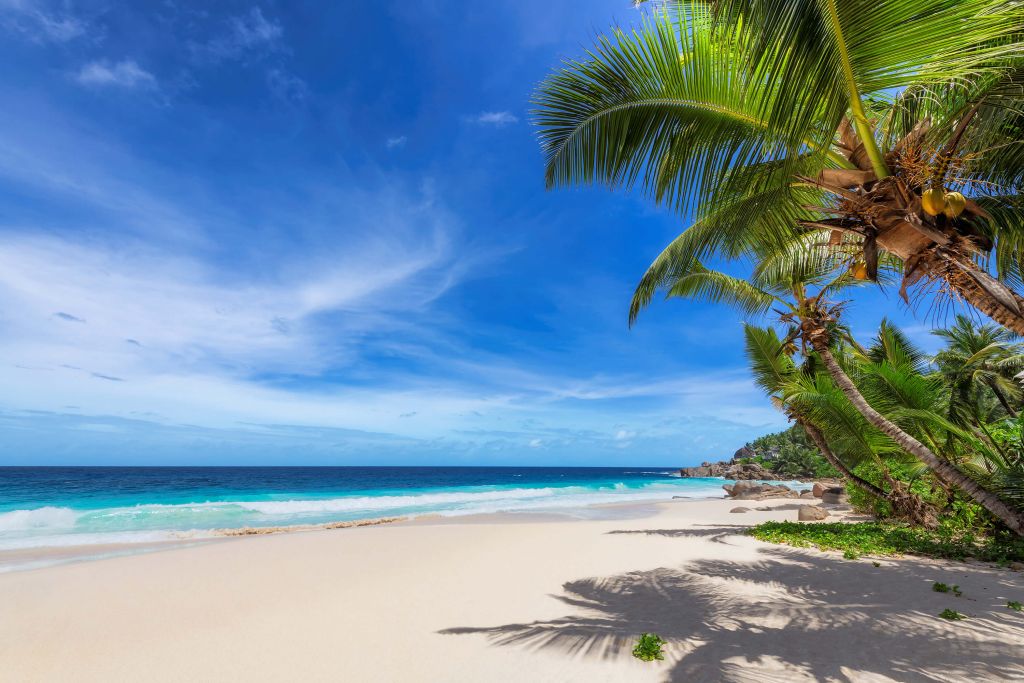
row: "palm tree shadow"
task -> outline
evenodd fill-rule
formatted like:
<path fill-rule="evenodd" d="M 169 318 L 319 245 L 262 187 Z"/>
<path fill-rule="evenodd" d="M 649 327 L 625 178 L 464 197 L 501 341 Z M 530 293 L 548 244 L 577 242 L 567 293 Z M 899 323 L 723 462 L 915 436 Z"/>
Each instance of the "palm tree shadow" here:
<path fill-rule="evenodd" d="M 698 559 L 679 568 L 663 568 L 567 582 L 557 599 L 573 609 L 558 619 L 484 627 L 460 627 L 443 630 L 443 634 L 482 634 L 499 646 L 560 651 L 569 656 L 612 660 L 628 656 L 637 636 L 643 632 L 657 633 L 668 641 L 667 652 L 672 663 L 666 681 L 768 681 L 817 680 L 854 681 L 866 678 L 899 681 L 1024 680 L 1024 666 L 1018 652 L 1024 637 L 1024 623 L 986 594 L 972 601 L 953 605 L 972 617 L 962 622 L 945 622 L 936 616 L 953 598 L 932 592 L 927 579 L 943 578 L 950 569 L 910 558 L 880 569 L 863 562 L 847 562 L 827 555 L 781 547 L 760 548 L 760 559 L 752 563 Z M 993 580 L 993 570 L 971 565 L 955 566 L 959 584 L 1023 590 L 1015 581 Z"/>

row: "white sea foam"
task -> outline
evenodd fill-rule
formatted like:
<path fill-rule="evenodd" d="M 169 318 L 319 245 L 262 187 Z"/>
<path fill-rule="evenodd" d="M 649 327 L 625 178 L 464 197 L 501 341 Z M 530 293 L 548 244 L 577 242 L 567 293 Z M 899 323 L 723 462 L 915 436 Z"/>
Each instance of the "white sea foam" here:
<path fill-rule="evenodd" d="M 602 487 L 570 486 L 501 489 L 493 488 L 469 488 L 382 495 L 352 495 L 318 499 L 297 498 L 284 500 L 202 501 L 178 504 L 149 504 L 88 510 L 48 507 L 0 513 L 0 549 L 106 544 L 133 544 L 209 536 L 209 529 L 251 526 L 280 526 L 401 515 L 438 514 L 448 516 L 501 512 L 563 510 L 617 502 L 669 500 L 674 494 L 694 498 L 722 496 L 719 481 L 699 482 L 690 480 L 685 483 L 658 481 L 632 486 L 622 482 L 607 482 Z"/>
<path fill-rule="evenodd" d="M 78 516 L 76 512 L 70 508 L 48 506 L 40 508 L 23 510 L 16 510 L 0 514 L 0 533 L 5 532 L 63 529 L 70 529 L 74 527 Z"/>

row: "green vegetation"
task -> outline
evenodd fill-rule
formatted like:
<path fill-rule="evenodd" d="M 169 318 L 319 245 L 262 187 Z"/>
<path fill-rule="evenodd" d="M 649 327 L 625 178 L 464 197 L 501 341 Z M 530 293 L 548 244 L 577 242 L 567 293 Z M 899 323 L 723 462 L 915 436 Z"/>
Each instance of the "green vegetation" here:
<path fill-rule="evenodd" d="M 955 610 L 947 608 L 940 612 L 938 616 L 944 619 L 951 620 L 962 620 L 966 617 Z"/>
<path fill-rule="evenodd" d="M 615 188 L 636 186 L 692 222 L 652 263 L 636 288 L 630 308 L 631 325 L 657 294 L 731 305 L 748 318 L 772 316 L 774 327 L 744 327 L 747 352 L 757 384 L 796 427 L 764 447 L 777 449 L 780 468 L 820 468 L 808 444 L 848 482 L 856 507 L 917 526 L 880 525 L 868 544 L 953 556 L 1017 552 L 1003 529 L 1024 537 L 1024 431 L 1020 422 L 1022 353 L 1011 332 L 1024 336 L 1024 298 L 1012 289 L 1024 283 L 1024 148 L 1019 142 L 1024 123 L 1023 58 L 1016 33 L 1024 21 L 1024 6 L 999 0 L 893 0 L 883 12 L 868 12 L 854 0 L 804 4 L 795 14 L 782 0 L 724 0 L 714 3 L 677 0 L 653 8 L 645 24 L 635 32 L 613 31 L 581 59 L 567 62 L 540 85 L 536 112 L 549 186 L 603 183 Z M 899 330 L 884 321 L 871 343 L 864 347 L 842 322 L 855 288 L 874 283 L 943 312 L 951 297 L 967 302 L 1000 324 L 981 324 L 961 315 L 950 328 L 936 331 L 945 347 L 928 358 Z M 711 263 L 747 263 L 724 272 L 708 269 Z M 842 551 L 868 552 L 848 538 Z"/>
<path fill-rule="evenodd" d="M 640 637 L 632 652 L 633 656 L 644 661 L 664 660 L 664 656 L 662 646 L 667 643 L 656 634 L 644 633 Z"/>
<path fill-rule="evenodd" d="M 932 587 L 933 591 L 937 592 L 946 593 L 952 592 L 956 597 L 962 597 L 962 592 L 957 584 L 951 587 L 947 584 L 940 582 L 935 582 Z"/>
<path fill-rule="evenodd" d="M 1010 609 L 1020 612 L 1024 607 L 1021 602 L 1017 601 L 1008 601 L 1006 606 Z"/>
<path fill-rule="evenodd" d="M 972 558 L 1004 564 L 1024 560 L 1024 540 L 1014 538 L 1006 534 L 977 538 L 969 535 L 951 536 L 942 532 L 895 524 L 875 522 L 855 523 L 831 523 L 765 522 L 750 529 L 750 535 L 767 542 L 786 544 L 797 547 L 815 547 L 821 550 L 837 550 L 857 555 L 882 556 L 913 555 L 960 560 Z"/>
<path fill-rule="evenodd" d="M 740 461 L 755 463 L 778 475 L 780 479 L 813 478 L 838 478 L 840 474 L 820 453 L 810 440 L 805 431 L 797 427 L 792 427 L 786 430 L 760 437 L 746 444 L 742 450 L 752 455 Z"/>

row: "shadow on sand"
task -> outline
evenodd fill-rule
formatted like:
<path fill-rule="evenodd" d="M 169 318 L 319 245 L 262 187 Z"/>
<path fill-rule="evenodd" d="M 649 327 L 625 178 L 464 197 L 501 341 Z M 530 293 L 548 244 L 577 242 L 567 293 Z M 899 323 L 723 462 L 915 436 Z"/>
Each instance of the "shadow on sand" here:
<path fill-rule="evenodd" d="M 1007 599 L 1024 599 L 1024 585 L 1019 574 L 974 564 L 937 563 L 907 557 L 875 568 L 870 561 L 847 561 L 817 551 L 759 545 L 757 562 L 699 559 L 680 566 L 569 581 L 556 598 L 572 609 L 565 616 L 551 620 L 483 627 L 458 627 L 441 631 L 446 634 L 483 634 L 496 645 L 563 652 L 566 656 L 611 659 L 629 656 L 638 633 L 656 632 L 669 642 L 667 681 L 787 682 L 797 680 L 840 681 L 1024 681 L 1024 657 L 1019 645 L 1024 637 L 1024 617 L 1005 608 Z M 610 533 L 638 533 L 721 542 L 740 527 L 725 526 L 692 529 L 627 531 Z M 961 584 L 963 598 L 932 592 L 931 581 Z M 969 616 L 965 621 L 949 622 L 935 616 L 947 606 Z"/>

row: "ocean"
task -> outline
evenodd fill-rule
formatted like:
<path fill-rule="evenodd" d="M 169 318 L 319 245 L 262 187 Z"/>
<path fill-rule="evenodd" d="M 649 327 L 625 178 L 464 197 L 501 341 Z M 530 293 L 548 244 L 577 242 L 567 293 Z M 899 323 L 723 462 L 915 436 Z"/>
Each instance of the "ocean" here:
<path fill-rule="evenodd" d="M 700 498 L 722 496 L 721 479 L 682 479 L 676 470 L 663 468 L 441 467 L 0 467 L 0 551 L 99 544 L 146 543 L 213 536 L 214 529 L 300 525 L 399 516 L 443 515 L 448 516 L 498 512 L 553 511 L 579 515 L 588 506 L 603 503 L 668 500 L 675 496 Z"/>

